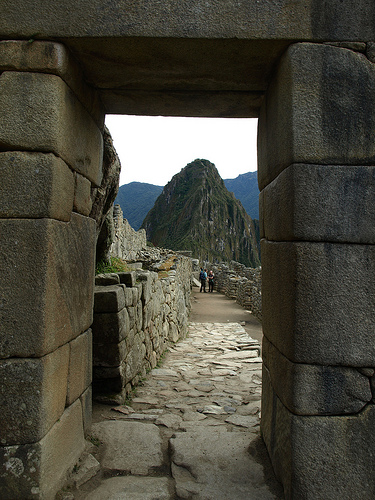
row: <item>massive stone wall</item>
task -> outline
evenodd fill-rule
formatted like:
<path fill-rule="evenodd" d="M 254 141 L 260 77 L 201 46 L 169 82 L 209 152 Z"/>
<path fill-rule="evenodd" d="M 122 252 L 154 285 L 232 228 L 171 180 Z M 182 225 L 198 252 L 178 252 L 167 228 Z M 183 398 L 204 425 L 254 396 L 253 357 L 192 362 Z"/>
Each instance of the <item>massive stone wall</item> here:
<path fill-rule="evenodd" d="M 209 265 L 208 268 L 213 270 L 215 277 L 214 286 L 217 291 L 233 299 L 244 308 L 251 311 L 258 320 L 262 322 L 262 305 L 261 282 L 261 268 L 249 268 L 238 262 L 232 261 L 229 266 L 223 263 L 216 265 Z"/>
<path fill-rule="evenodd" d="M 93 388 L 95 396 L 102 401 L 115 399 L 121 403 L 147 372 L 156 366 L 158 360 L 169 344 L 186 336 L 190 306 L 191 273 L 192 269 L 191 259 L 169 252 L 167 261 L 159 272 L 141 270 L 124 273 L 96 276 L 93 333 Z"/>
<path fill-rule="evenodd" d="M 0 46 L 0 276 L 0 495 L 1 499 L 30 498 L 53 498 L 66 473 L 77 461 L 85 446 L 84 433 L 91 424 L 91 335 L 95 249 L 95 221 L 88 217 L 91 209 L 90 187 L 100 185 L 102 174 L 102 135 L 104 114 L 94 91 L 83 83 L 82 72 L 63 45 L 51 42 L 1 41 Z"/>
<path fill-rule="evenodd" d="M 124 217 L 120 205 L 115 205 L 113 209 L 114 233 L 114 240 L 111 246 L 110 251 L 111 255 L 117 257 L 127 260 L 135 260 L 139 250 L 145 249 L 147 246 L 146 233 L 144 229 L 137 231 L 135 231 Z"/>

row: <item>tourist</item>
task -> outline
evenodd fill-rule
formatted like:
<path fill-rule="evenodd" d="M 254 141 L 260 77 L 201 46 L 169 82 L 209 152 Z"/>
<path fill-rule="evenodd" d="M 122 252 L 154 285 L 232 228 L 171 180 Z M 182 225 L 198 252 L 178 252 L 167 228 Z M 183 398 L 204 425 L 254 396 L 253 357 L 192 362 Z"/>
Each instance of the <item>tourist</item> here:
<path fill-rule="evenodd" d="M 200 275 L 200 281 L 201 283 L 200 292 L 202 292 L 206 293 L 206 286 L 207 274 L 207 270 L 203 270 L 203 268 L 201 268 Z"/>
<path fill-rule="evenodd" d="M 212 270 L 211 269 L 208 275 L 208 290 L 209 292 L 213 292 L 214 282 L 214 274 Z"/>

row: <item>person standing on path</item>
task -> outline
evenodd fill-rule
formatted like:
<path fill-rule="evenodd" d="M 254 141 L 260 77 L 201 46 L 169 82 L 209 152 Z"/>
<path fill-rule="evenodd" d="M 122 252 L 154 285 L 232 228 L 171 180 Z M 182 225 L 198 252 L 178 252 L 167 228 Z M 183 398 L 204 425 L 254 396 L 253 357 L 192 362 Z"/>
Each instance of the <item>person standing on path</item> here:
<path fill-rule="evenodd" d="M 213 292 L 214 282 L 214 274 L 212 270 L 211 270 L 208 275 L 208 290 L 209 292 Z"/>
<path fill-rule="evenodd" d="M 201 286 L 200 291 L 201 293 L 203 289 L 203 292 L 206 293 L 206 287 L 207 273 L 205 269 L 204 271 L 202 267 L 201 269 L 200 274 L 200 278 Z"/>

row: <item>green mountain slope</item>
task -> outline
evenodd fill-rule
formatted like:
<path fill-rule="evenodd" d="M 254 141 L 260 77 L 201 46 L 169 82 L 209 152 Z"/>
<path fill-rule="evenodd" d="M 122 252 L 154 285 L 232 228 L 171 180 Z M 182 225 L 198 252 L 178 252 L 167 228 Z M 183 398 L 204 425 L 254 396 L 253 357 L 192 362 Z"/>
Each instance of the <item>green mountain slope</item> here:
<path fill-rule="evenodd" d="M 145 183 L 137 182 L 131 182 L 120 187 L 116 198 L 113 204 L 119 204 L 123 212 L 124 216 L 135 230 L 139 229 L 146 215 L 153 206 L 163 187 Z"/>
<path fill-rule="evenodd" d="M 217 261 L 226 261 L 235 260 L 249 266 L 260 266 L 259 254 L 254 224 L 239 201 L 227 190 L 215 166 L 207 160 L 195 160 L 175 175 L 165 187 L 157 199 L 154 206 L 147 215 L 142 225 L 147 234 L 147 239 L 157 246 L 178 250 L 192 250 L 194 256 L 202 260 Z"/>
<path fill-rule="evenodd" d="M 253 219 L 259 219 L 259 191 L 257 177 L 257 172 L 249 172 L 244 174 L 240 174 L 237 178 L 224 180 L 224 183 L 228 191 L 232 192 L 238 200 L 240 200 L 247 213 Z"/>

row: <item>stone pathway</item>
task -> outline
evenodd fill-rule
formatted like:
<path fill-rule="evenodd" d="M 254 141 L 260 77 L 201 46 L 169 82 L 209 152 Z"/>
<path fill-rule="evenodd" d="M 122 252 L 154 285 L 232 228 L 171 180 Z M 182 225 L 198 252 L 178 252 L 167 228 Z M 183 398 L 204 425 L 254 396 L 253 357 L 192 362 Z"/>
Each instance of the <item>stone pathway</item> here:
<path fill-rule="evenodd" d="M 89 456 L 91 467 L 84 462 L 77 470 L 77 485 L 81 485 L 78 490 L 67 494 L 64 499 L 117 500 L 159 500 L 182 499 L 211 500 L 261 500 L 282 499 L 280 487 L 273 476 L 263 444 L 259 435 L 261 384 L 260 342 L 251 338 L 239 323 L 190 323 L 189 337 L 171 347 L 159 367 L 151 371 L 129 406 L 107 408 L 103 406 L 95 407 L 92 435 L 93 446 Z M 93 480 L 85 481 L 89 476 L 95 473 Z"/>

